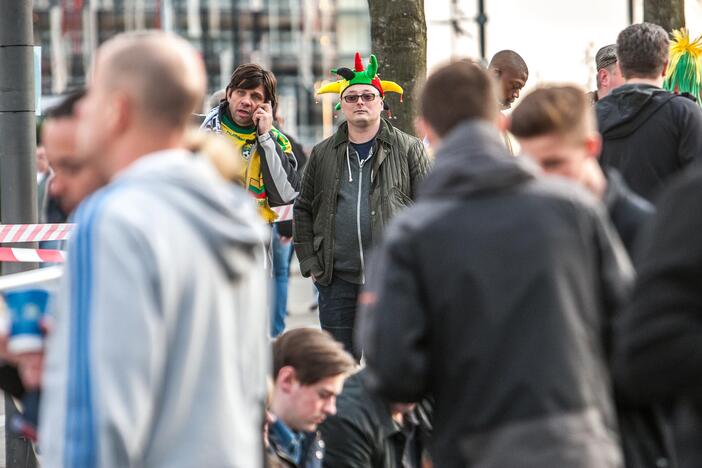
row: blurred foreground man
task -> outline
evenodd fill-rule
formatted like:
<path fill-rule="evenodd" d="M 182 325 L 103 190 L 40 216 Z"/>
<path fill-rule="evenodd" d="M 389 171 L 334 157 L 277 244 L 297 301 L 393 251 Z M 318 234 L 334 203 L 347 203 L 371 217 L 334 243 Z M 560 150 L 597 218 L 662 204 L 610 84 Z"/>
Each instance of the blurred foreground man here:
<path fill-rule="evenodd" d="M 553 86 L 538 89 L 529 94 L 512 113 L 510 130 L 517 137 L 524 155 L 538 164 L 545 173 L 560 175 L 581 184 L 605 204 L 611 220 L 630 255 L 634 252 L 635 239 L 645 224 L 654 214 L 653 205 L 629 189 L 616 169 L 610 168 L 604 171 L 598 163 L 603 141 L 597 131 L 595 115 L 587 97 L 582 90 L 574 86 Z"/>
<path fill-rule="evenodd" d="M 95 169 L 85 159 L 77 155 L 76 140 L 77 136 L 78 122 L 75 109 L 77 102 L 85 95 L 84 90 L 72 94 L 67 97 L 57 106 L 48 110 L 42 128 L 42 140 L 51 172 L 48 184 L 47 196 L 43 203 L 40 215 L 44 223 L 64 223 L 82 200 L 106 183 L 97 173 Z"/>
<path fill-rule="evenodd" d="M 64 285 L 58 301 L 55 327 L 47 345 L 43 405 L 40 420 L 40 444 L 44 466 L 89 467 L 143 466 L 154 467 L 230 466 L 255 467 L 262 465 L 261 430 L 267 356 L 265 316 L 267 308 L 259 293 L 265 286 L 263 259 L 264 229 L 245 191 L 227 185 L 203 159 L 182 149 L 187 121 L 205 92 L 204 66 L 196 51 L 184 40 L 159 32 L 121 34 L 100 47 L 88 95 L 79 104 L 78 153 L 111 183 L 80 204 L 74 219 L 78 226 L 70 242 Z"/>
<path fill-rule="evenodd" d="M 491 77 L 476 64 L 461 60 L 438 70 L 428 80 L 420 100 L 423 128 L 437 152 L 436 164 L 421 188 L 417 202 L 389 226 L 384 242 L 374 258 L 368 284 L 359 301 L 365 310 L 363 332 L 370 386 L 391 402 L 412 402 L 430 394 L 435 397 L 433 459 L 436 467 L 525 468 L 602 468 L 622 466 L 606 358 L 607 339 L 603 334 L 607 316 L 621 303 L 631 280 L 631 267 L 597 200 L 568 182 L 537 177 L 534 167 L 525 160 L 509 156 L 495 125 L 498 111 Z"/>
<path fill-rule="evenodd" d="M 629 253 L 633 254 L 637 239 L 655 213 L 651 204 L 628 189 L 616 170 L 610 169 L 604 174 L 597 161 L 601 148 L 601 138 L 596 129 L 595 116 L 589 99 L 582 89 L 574 86 L 551 86 L 538 89 L 526 96 L 511 115 L 511 130 L 518 138 L 525 156 L 539 164 L 545 173 L 561 175 L 585 187 L 604 203 L 611 220 Z M 617 409 L 620 433 L 627 468 L 642 468 L 672 465 L 673 444 L 668 424 L 663 417 L 663 412 L 657 407 L 632 403 L 617 392 Z"/>

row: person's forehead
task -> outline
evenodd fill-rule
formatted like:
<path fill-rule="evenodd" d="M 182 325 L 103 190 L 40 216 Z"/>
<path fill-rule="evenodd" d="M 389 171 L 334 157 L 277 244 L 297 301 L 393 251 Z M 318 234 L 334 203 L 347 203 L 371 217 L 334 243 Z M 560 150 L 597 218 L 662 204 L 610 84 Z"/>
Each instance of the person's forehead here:
<path fill-rule="evenodd" d="M 525 148 L 529 148 L 534 152 L 533 156 L 556 156 L 569 155 L 568 151 L 574 149 L 572 148 L 578 145 L 575 145 L 572 138 L 558 133 L 550 133 L 541 135 L 524 139 L 519 139 L 521 145 Z"/>
<path fill-rule="evenodd" d="M 48 148 L 50 150 L 52 145 L 64 143 L 66 144 L 73 143 L 74 145 L 77 128 L 77 119 L 74 117 L 61 117 L 63 118 L 51 119 L 45 122 L 42 129 L 42 141 Z"/>
<path fill-rule="evenodd" d="M 263 84 L 261 84 L 253 88 L 235 88 L 235 89 L 249 92 L 251 94 L 257 93 L 261 95 L 261 96 L 265 96 L 266 94 Z"/>
<path fill-rule="evenodd" d="M 333 393 L 338 394 L 343 386 L 345 375 L 342 374 L 340 375 L 328 377 L 317 382 L 311 385 L 317 391 L 324 391 Z"/>
<path fill-rule="evenodd" d="M 503 79 L 508 82 L 519 82 L 526 83 L 528 76 L 524 71 L 511 69 L 506 69 L 503 74 Z"/>
<path fill-rule="evenodd" d="M 373 93 L 377 93 L 377 89 L 372 86 L 368 85 L 353 85 L 348 88 L 344 94 L 358 94 Z"/>

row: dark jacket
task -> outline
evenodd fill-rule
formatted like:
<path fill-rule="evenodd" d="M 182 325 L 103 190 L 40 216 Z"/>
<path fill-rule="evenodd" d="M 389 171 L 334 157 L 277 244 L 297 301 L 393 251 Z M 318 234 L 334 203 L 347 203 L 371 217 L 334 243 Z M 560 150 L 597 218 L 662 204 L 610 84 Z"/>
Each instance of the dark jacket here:
<path fill-rule="evenodd" d="M 606 171 L 607 177 L 607 188 L 604 195 L 604 202 L 611 220 L 629 255 L 633 258 L 635 241 L 647 222 L 653 217 L 655 210 L 653 205 L 630 190 L 616 169 L 610 169 Z"/>
<path fill-rule="evenodd" d="M 599 129 L 603 139 L 603 149 L 600 161 L 603 168 L 612 167 L 618 170 L 631 189 L 651 202 L 670 177 L 695 160 L 702 159 L 702 110 L 695 102 L 685 97 L 673 94 L 655 86 L 642 84 L 626 84 L 614 90 L 606 97 L 598 101 L 596 108 Z"/>
<path fill-rule="evenodd" d="M 363 381 L 366 371 L 362 370 L 346 380 L 342 392 L 337 399 L 337 415 L 328 417 L 319 429 L 326 444 L 324 462 L 324 468 L 402 468 L 402 457 L 405 445 L 406 437 L 401 428 L 392 418 L 389 403 L 367 389 Z M 431 426 L 423 413 L 417 411 L 408 415 L 407 427 L 411 427 L 414 432 L 414 449 L 411 455 L 413 466 L 420 468 L 423 450 L 428 442 Z"/>
<path fill-rule="evenodd" d="M 438 149 L 435 167 L 424 183 L 416 204 L 398 217 L 387 230 L 383 244 L 374 257 L 369 281 L 361 299 L 361 331 L 372 388 L 391 401 L 416 401 L 428 394 L 435 396 L 433 459 L 437 467 L 522 468 L 550 467 L 601 468 L 622 466 L 606 360 L 610 316 L 627 294 L 633 272 L 618 238 L 614 235 L 601 205 L 588 193 L 559 178 L 537 178 L 531 164 L 507 153 L 495 128 L 483 121 L 466 121 L 452 131 Z"/>
<path fill-rule="evenodd" d="M 671 402 L 687 398 L 702 407 L 702 348 L 700 344 L 702 321 L 702 288 L 699 283 L 702 276 L 702 243 L 699 236 L 702 231 L 702 213 L 699 209 L 699 202 L 702 197 L 702 169 L 696 168 L 679 179 L 666 190 L 659 203 L 656 217 L 642 239 L 640 262 L 638 266 L 638 277 L 632 301 L 623 313 L 617 328 L 615 375 L 617 384 L 632 399 L 639 402 Z"/>
<path fill-rule="evenodd" d="M 313 273 L 322 286 L 330 283 L 333 271 L 334 234 L 336 203 L 342 173 L 347 170 L 346 153 L 348 142 L 348 124 L 343 122 L 334 135 L 315 146 L 310 156 L 303 177 L 300 194 L 294 206 L 294 245 L 300 264 L 301 273 L 306 277 Z M 399 212 L 412 203 L 419 183 L 429 169 L 429 162 L 422 141 L 395 129 L 387 120 L 383 119 L 376 137 L 377 141 L 371 168 L 370 209 L 372 238 L 374 243 L 379 240 L 386 224 Z"/>
<path fill-rule="evenodd" d="M 627 468 L 658 468 L 663 465 L 669 468 L 675 468 L 674 449 L 670 425 L 659 405 L 642 404 L 633 404 L 615 392 L 616 406 L 622 446 Z M 634 258 L 636 241 L 656 212 L 652 204 L 630 191 L 616 169 L 608 169 L 607 174 L 607 189 L 604 196 L 604 201 L 613 224 L 631 258 Z"/>
<path fill-rule="evenodd" d="M 702 350 L 699 346 L 702 311 L 702 289 L 699 282 L 702 277 L 702 243 L 698 240 L 702 229 L 702 216 L 698 207 L 702 191 L 702 168 L 694 167 L 680 177 L 661 195 L 656 216 L 640 241 L 640 252 L 637 268 L 639 274 L 631 303 L 624 311 L 616 329 L 615 379 L 619 389 L 636 403 L 661 403 L 674 407 L 676 415 L 676 440 L 681 466 L 699 466 L 702 455 L 699 450 L 702 431 L 702 392 Z"/>

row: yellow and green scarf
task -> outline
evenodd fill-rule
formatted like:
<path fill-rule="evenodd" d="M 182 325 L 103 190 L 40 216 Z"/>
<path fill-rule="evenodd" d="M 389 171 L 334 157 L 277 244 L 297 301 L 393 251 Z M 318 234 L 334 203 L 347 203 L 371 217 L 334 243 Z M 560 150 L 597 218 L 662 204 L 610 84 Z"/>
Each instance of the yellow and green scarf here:
<path fill-rule="evenodd" d="M 255 126 L 245 128 L 237 125 L 224 113 L 220 122 L 222 133 L 228 137 L 240 151 L 244 161 L 242 168 L 242 179 L 248 191 L 252 193 L 256 200 L 261 216 L 270 224 L 276 220 L 277 215 L 270 207 L 261 169 L 261 156 L 257 147 L 254 151 L 256 140 L 256 130 Z M 288 139 L 277 129 L 273 127 L 272 132 L 276 143 L 286 153 L 292 154 L 292 147 Z"/>

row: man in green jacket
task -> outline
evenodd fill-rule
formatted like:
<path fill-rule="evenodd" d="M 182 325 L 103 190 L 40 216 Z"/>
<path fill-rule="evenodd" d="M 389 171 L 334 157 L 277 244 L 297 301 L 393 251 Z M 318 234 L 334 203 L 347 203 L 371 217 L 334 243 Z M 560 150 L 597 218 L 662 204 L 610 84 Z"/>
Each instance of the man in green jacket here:
<path fill-rule="evenodd" d="M 341 101 L 338 105 L 346 119 L 336 133 L 313 148 L 303 178 L 301 191 L 294 208 L 294 243 L 303 276 L 312 276 L 319 291 L 319 310 L 321 327 L 333 335 L 358 361 L 362 352 L 353 347 L 353 333 L 358 293 L 365 280 L 365 266 L 371 245 L 378 241 L 386 225 L 399 211 L 412 202 L 418 184 L 429 168 L 429 161 L 421 141 L 393 127 L 381 114 L 384 108 L 383 96 L 386 91 L 402 93 L 402 88 L 392 82 L 380 80 L 377 75 L 377 60 L 372 54 L 365 70 L 358 52 L 354 69 L 342 68 L 334 70 L 342 79 L 321 87 L 318 93 L 339 93 Z"/>

